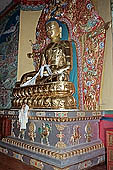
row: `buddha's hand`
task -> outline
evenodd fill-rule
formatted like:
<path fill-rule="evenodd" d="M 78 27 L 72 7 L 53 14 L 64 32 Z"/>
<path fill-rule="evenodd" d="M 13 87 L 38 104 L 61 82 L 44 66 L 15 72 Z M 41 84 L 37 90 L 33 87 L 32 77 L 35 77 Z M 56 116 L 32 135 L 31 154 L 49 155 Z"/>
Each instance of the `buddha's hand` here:
<path fill-rule="evenodd" d="M 52 70 L 51 72 L 50 66 L 45 64 L 46 65 L 41 66 L 40 71 L 40 75 L 42 79 L 43 76 L 47 76 L 52 75 Z M 45 74 L 44 75 L 44 71 L 46 68 L 47 73 Z"/>
<path fill-rule="evenodd" d="M 61 74 L 65 71 L 71 68 L 68 66 L 65 68 L 63 68 L 55 71 L 54 74 Z"/>

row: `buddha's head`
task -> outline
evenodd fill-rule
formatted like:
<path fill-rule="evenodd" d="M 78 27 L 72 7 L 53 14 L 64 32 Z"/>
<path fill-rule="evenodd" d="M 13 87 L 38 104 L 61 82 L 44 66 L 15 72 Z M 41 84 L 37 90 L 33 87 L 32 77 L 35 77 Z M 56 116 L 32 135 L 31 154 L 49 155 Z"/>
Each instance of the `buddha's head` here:
<path fill-rule="evenodd" d="M 68 28 L 67 24 L 63 22 L 58 20 L 59 19 L 54 18 L 50 18 L 46 23 L 46 31 L 48 38 L 50 38 L 52 42 L 55 42 L 61 40 L 59 39 L 64 40 L 68 40 Z"/>
<path fill-rule="evenodd" d="M 53 20 L 49 20 L 46 24 L 46 32 L 49 39 L 50 37 L 51 41 L 56 41 L 60 39 L 60 27 L 57 21 Z"/>

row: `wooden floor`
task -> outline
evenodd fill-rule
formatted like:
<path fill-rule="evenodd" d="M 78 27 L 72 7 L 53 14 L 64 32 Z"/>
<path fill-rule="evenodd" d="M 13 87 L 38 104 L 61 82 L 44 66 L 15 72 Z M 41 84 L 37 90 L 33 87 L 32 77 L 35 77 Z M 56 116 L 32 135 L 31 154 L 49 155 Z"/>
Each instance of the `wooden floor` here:
<path fill-rule="evenodd" d="M 0 170 L 39 170 L 36 168 L 25 164 L 20 161 L 5 155 L 6 154 L 0 153 Z M 96 166 L 89 169 L 87 170 L 106 170 L 107 169 L 105 164 L 101 164 L 103 165 Z"/>
<path fill-rule="evenodd" d="M 36 168 L 23 163 L 20 161 L 16 159 L 5 155 L 6 154 L 0 153 L 0 170 L 39 170 Z"/>
<path fill-rule="evenodd" d="M 86 169 L 88 170 L 107 170 L 107 168 L 106 164 L 100 164 L 102 165 L 95 166 L 91 168 Z"/>

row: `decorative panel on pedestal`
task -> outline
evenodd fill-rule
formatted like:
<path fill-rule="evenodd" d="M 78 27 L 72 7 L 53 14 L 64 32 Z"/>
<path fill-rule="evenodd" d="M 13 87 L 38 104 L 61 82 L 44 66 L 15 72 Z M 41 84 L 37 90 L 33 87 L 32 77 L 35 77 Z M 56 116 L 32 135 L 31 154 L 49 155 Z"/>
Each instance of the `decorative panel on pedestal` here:
<path fill-rule="evenodd" d="M 99 138 L 99 126 L 98 124 L 101 117 L 101 112 L 82 111 L 72 110 L 53 110 L 43 109 L 41 110 L 37 109 L 29 110 L 29 121 L 27 125 L 27 128 L 24 135 L 24 140 L 21 136 L 19 139 L 19 134 L 18 119 L 17 117 L 13 119 L 12 124 L 12 135 L 8 137 L 3 139 L 0 143 L 0 151 L 5 153 L 28 164 L 32 165 L 40 169 L 47 170 L 57 170 L 61 169 L 72 170 L 84 169 L 95 165 L 100 163 L 104 161 L 105 155 L 104 145 Z M 9 118 L 10 120 L 11 116 L 10 114 Z"/>

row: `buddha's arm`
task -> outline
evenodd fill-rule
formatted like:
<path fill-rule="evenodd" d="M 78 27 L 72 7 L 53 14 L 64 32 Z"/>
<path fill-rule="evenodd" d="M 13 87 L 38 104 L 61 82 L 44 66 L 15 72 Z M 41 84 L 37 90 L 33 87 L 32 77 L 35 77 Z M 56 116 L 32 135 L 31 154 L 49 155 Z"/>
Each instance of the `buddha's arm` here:
<path fill-rule="evenodd" d="M 62 56 L 64 59 L 63 58 L 64 62 L 62 66 L 61 68 L 59 64 L 59 69 L 55 71 L 58 73 L 62 73 L 63 71 L 70 72 L 72 69 L 72 47 L 71 42 L 67 41 L 62 41 L 64 42 L 61 41 L 62 46 L 63 56 Z"/>
<path fill-rule="evenodd" d="M 36 72 L 37 71 L 33 71 L 31 72 L 26 73 L 21 77 L 21 81 L 19 82 L 24 83 L 30 79 L 35 76 Z"/>
<path fill-rule="evenodd" d="M 65 48 L 66 52 L 66 63 L 68 68 L 69 66 L 69 71 L 71 71 L 73 66 L 72 58 L 73 58 L 72 46 L 72 42 L 71 41 L 67 41 L 66 44 Z"/>
<path fill-rule="evenodd" d="M 41 55 L 41 66 L 44 66 L 46 63 L 45 55 L 45 51 L 43 51 L 43 53 Z"/>
<path fill-rule="evenodd" d="M 20 81 L 17 81 L 15 86 L 18 87 L 20 87 L 21 84 L 23 84 L 33 77 L 35 76 L 36 72 L 37 71 L 34 71 L 30 72 L 23 74 Z"/>

